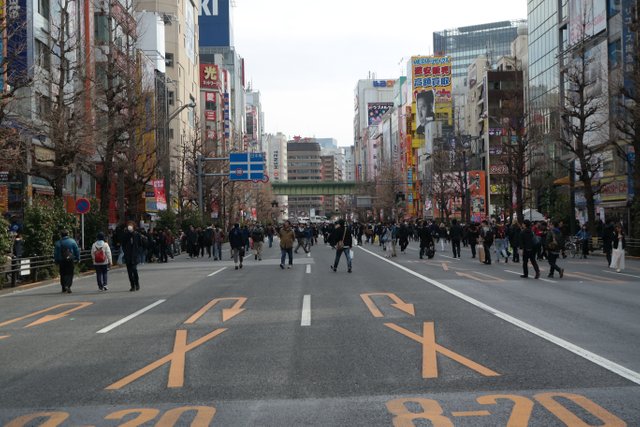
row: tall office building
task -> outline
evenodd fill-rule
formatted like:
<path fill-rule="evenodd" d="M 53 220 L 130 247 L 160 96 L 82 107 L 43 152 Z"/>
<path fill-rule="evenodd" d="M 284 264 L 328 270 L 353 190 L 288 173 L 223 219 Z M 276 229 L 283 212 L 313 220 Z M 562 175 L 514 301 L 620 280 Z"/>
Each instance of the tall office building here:
<path fill-rule="evenodd" d="M 317 142 L 305 141 L 300 142 L 294 141 L 290 141 L 287 145 L 287 165 L 288 169 L 287 173 L 289 182 L 295 181 L 318 182 L 322 181 L 322 169 L 321 150 L 320 146 Z M 310 216 L 311 209 L 315 210 L 316 215 L 322 210 L 323 204 L 323 198 L 320 196 L 290 196 L 288 202 L 289 212 L 292 217 L 301 217 Z"/>
<path fill-rule="evenodd" d="M 485 55 L 490 62 L 495 63 L 501 56 L 510 55 L 511 43 L 517 36 L 518 26 L 527 22 L 523 20 L 512 20 L 464 27 L 434 32 L 433 35 L 434 55 L 451 56 L 453 61 L 452 69 L 453 85 L 454 91 L 461 91 L 467 84 L 467 69 L 479 55 Z"/>
<path fill-rule="evenodd" d="M 528 0 L 529 49 L 529 99 L 527 105 L 530 125 L 536 128 L 535 134 L 543 139 L 538 145 L 548 158 L 554 159 L 559 155 L 555 151 L 557 147 L 553 139 L 560 126 L 558 107 L 561 101 L 560 86 L 560 74 L 559 59 L 562 33 L 567 30 L 568 20 L 568 0 L 563 0 L 560 8 L 558 0 Z M 550 170 L 555 176 L 557 165 L 553 162 L 547 162 L 548 169 L 540 172 L 545 173 Z"/>

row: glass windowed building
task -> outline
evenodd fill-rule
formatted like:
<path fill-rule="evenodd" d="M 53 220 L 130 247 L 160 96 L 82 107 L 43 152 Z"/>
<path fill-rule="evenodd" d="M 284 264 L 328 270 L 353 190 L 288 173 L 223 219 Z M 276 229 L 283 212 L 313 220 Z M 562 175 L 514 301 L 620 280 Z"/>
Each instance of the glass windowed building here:
<path fill-rule="evenodd" d="M 453 57 L 453 67 L 452 71 L 454 91 L 459 92 L 463 91 L 466 85 L 467 69 L 479 55 L 485 55 L 491 63 L 495 63 L 501 56 L 509 55 L 511 43 L 516 39 L 518 26 L 526 23 L 525 19 L 490 23 L 440 31 L 433 33 L 434 54 L 439 55 L 447 55 Z"/>

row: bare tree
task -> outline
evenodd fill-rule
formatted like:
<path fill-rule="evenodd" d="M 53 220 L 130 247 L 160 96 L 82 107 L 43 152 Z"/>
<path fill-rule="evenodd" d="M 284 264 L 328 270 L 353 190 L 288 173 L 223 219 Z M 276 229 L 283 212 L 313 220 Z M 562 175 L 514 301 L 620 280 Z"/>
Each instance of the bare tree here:
<path fill-rule="evenodd" d="M 191 209 L 200 208 L 197 204 L 198 196 L 196 183 L 198 168 L 198 158 L 204 154 L 204 144 L 199 120 L 196 116 L 194 123 L 195 132 L 191 138 L 182 137 L 180 143 L 176 148 L 176 156 L 179 166 L 178 172 L 175 178 L 175 187 L 177 190 L 177 194 L 179 217 L 183 217 L 184 209 Z"/>
<path fill-rule="evenodd" d="M 94 77 L 95 81 L 96 141 L 96 154 L 100 166 L 88 169 L 96 179 L 100 187 L 101 213 L 107 216 L 109 208 L 109 202 L 112 198 L 112 186 L 114 178 L 118 177 L 119 204 L 121 219 L 124 211 L 125 171 L 123 165 L 132 145 L 138 142 L 136 136 L 141 122 L 140 57 L 135 48 L 137 35 L 137 23 L 133 17 L 134 11 L 130 0 L 123 3 L 115 0 L 95 4 L 95 18 L 96 36 L 95 41 L 96 71 Z"/>
<path fill-rule="evenodd" d="M 452 212 L 451 206 L 456 196 L 455 177 L 455 172 L 452 172 L 454 168 L 452 162 L 452 151 L 443 145 L 438 149 L 434 149 L 431 158 L 431 172 L 430 189 L 439 213 L 440 220 L 448 220 Z"/>
<path fill-rule="evenodd" d="M 78 57 L 81 41 L 73 21 L 74 12 L 79 6 L 75 0 L 59 0 L 52 6 L 46 43 L 36 40 L 36 66 L 34 72 L 36 95 L 36 110 L 30 127 L 34 133 L 41 136 L 39 144 L 29 144 L 31 162 L 28 169 L 30 174 L 46 179 L 53 189 L 56 197 L 62 198 L 66 176 L 85 163 L 91 152 L 91 148 L 86 144 L 90 129 L 87 123 L 88 112 L 84 109 L 85 92 L 82 77 L 84 75 L 82 58 Z"/>
<path fill-rule="evenodd" d="M 16 169 L 21 169 L 19 164 L 15 161 L 21 157 L 21 136 L 14 121 L 19 114 L 19 104 L 22 98 L 23 89 L 31 86 L 32 82 L 27 65 L 27 43 L 26 34 L 27 28 L 26 9 L 17 9 L 9 7 L 0 12 L 0 34 L 2 34 L 5 45 L 5 54 L 0 55 L 0 74 L 5 80 L 6 84 L 0 92 L 0 163 Z"/>
<path fill-rule="evenodd" d="M 384 220 L 395 220 L 399 219 L 397 213 L 394 218 L 394 212 L 399 213 L 402 205 L 406 200 L 401 200 L 397 197 L 401 194 L 404 187 L 404 180 L 397 168 L 390 163 L 380 165 L 378 174 L 375 183 L 375 191 L 373 207 L 378 212 L 384 212 Z"/>
<path fill-rule="evenodd" d="M 595 236 L 595 197 L 601 190 L 600 176 L 603 170 L 603 152 L 607 149 L 608 113 L 608 97 L 605 91 L 607 82 L 601 75 L 606 72 L 606 60 L 602 64 L 601 55 L 602 44 L 594 46 L 588 45 L 588 39 L 585 35 L 578 43 L 569 50 L 567 62 L 563 71 L 563 76 L 566 83 L 564 103 L 559 107 L 563 128 L 558 139 L 562 148 L 572 155 L 574 160 L 568 168 L 570 174 L 575 174 L 582 185 L 586 204 L 590 232 Z"/>

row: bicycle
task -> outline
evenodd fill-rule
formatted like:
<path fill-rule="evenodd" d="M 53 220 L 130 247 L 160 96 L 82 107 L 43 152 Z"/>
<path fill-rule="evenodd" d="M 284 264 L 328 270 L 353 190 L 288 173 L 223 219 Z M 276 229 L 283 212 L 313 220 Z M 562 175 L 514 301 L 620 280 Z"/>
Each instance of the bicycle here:
<path fill-rule="evenodd" d="M 578 252 L 579 242 L 579 241 L 575 236 L 571 236 L 565 243 L 564 248 L 565 251 L 570 253 L 573 258 L 575 258 Z"/>

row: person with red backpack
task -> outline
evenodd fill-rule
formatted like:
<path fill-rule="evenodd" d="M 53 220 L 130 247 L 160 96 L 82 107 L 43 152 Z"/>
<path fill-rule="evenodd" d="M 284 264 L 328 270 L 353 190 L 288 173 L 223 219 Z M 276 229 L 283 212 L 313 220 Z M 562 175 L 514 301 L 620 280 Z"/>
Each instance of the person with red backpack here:
<path fill-rule="evenodd" d="M 107 282 L 108 282 L 107 277 L 109 267 L 112 265 L 112 254 L 108 243 L 104 239 L 104 234 L 100 231 L 97 235 L 97 239 L 92 246 L 91 253 L 93 264 L 96 271 L 97 284 L 100 291 L 108 291 Z"/>

